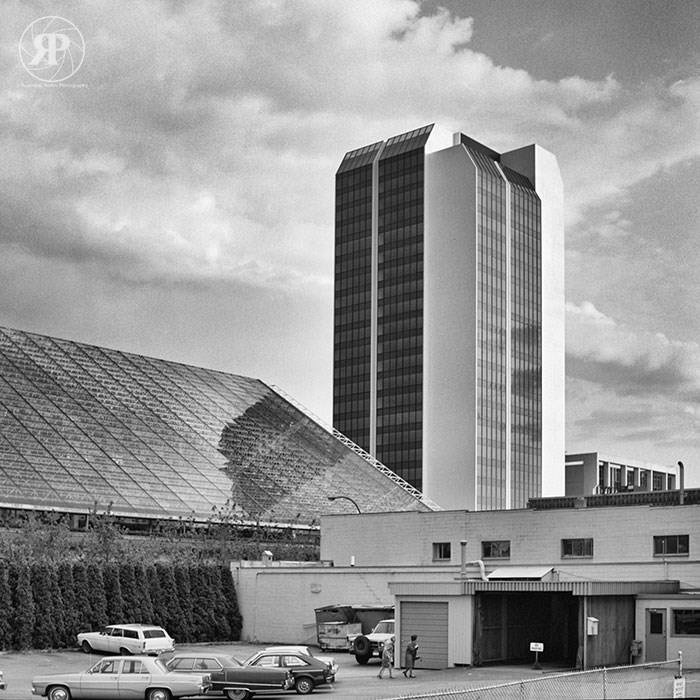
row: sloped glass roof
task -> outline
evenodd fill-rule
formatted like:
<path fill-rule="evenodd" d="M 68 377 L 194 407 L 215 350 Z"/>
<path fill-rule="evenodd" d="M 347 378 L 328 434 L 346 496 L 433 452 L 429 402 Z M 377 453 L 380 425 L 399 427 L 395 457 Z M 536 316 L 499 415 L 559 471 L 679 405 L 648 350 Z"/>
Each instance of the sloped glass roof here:
<path fill-rule="evenodd" d="M 0 327 L 0 506 L 30 506 L 83 511 L 110 508 L 115 514 L 139 517 L 206 518 L 232 507 L 240 518 L 266 521 L 310 523 L 323 513 L 344 511 L 348 503 L 327 501 L 329 495 L 350 495 L 364 511 L 427 509 L 411 492 L 359 456 L 263 382 L 246 377 Z"/>

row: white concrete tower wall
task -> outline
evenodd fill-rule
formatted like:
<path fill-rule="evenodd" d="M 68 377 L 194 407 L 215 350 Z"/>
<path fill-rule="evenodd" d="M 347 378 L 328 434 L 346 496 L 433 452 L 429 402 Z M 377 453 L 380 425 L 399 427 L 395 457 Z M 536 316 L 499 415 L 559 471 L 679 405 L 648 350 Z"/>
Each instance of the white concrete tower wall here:
<path fill-rule="evenodd" d="M 565 488 L 563 463 L 565 451 L 565 298 L 564 275 L 564 213 L 562 180 L 556 157 L 538 145 L 532 145 L 502 154 L 501 163 L 528 177 L 534 185 L 541 202 L 542 361 L 542 496 L 564 495 Z"/>
<path fill-rule="evenodd" d="M 476 313 L 477 305 L 476 240 L 476 169 L 462 144 L 427 155 L 424 224 L 423 439 L 423 491 L 428 498 L 447 509 L 474 509 L 476 501 Z"/>

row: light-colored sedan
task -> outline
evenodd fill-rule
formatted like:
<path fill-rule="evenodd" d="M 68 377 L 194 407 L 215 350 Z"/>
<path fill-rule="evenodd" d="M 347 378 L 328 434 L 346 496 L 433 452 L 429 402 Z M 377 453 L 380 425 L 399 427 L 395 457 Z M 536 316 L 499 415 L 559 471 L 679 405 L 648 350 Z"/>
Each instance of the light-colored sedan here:
<path fill-rule="evenodd" d="M 211 685 L 208 674 L 183 674 L 170 672 L 160 659 L 145 656 L 137 657 L 104 657 L 86 671 L 63 674 L 52 674 L 35 677 L 32 682 L 32 695 L 47 696 L 50 700 L 66 700 L 82 698 L 93 700 L 107 699 L 167 700 L 204 694 L 208 691 Z"/>

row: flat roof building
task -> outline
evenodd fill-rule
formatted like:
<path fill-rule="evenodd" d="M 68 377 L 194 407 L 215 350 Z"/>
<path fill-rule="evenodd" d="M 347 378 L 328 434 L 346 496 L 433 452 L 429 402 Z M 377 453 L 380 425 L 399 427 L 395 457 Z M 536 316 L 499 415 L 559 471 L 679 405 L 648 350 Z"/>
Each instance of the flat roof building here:
<path fill-rule="evenodd" d="M 346 153 L 336 174 L 334 357 L 334 426 L 444 508 L 479 510 L 523 507 L 532 496 L 563 494 L 564 414 L 564 279 L 562 182 L 555 157 L 536 144 L 501 154 L 460 133 L 452 134 L 432 124 Z"/>
<path fill-rule="evenodd" d="M 596 451 L 583 453 L 568 453 L 565 457 L 565 496 L 581 496 L 595 494 L 615 493 L 629 491 L 653 491 L 672 490 L 681 485 L 677 477 L 677 468 L 673 467 L 649 464 L 634 460 L 621 460 Z"/>

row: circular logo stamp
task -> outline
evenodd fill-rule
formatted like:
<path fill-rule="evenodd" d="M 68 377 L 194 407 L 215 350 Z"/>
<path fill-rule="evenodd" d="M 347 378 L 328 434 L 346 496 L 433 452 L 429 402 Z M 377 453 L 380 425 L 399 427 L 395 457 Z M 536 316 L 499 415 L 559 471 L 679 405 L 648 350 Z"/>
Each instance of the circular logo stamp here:
<path fill-rule="evenodd" d="M 35 20 L 24 30 L 19 43 L 19 54 L 21 63 L 27 72 L 35 78 L 43 82 L 55 83 L 65 81 L 74 75 L 82 65 L 85 53 L 85 43 L 82 34 L 73 23 L 59 16 L 46 16 Z"/>

